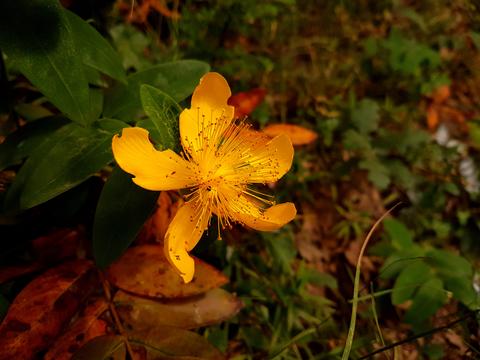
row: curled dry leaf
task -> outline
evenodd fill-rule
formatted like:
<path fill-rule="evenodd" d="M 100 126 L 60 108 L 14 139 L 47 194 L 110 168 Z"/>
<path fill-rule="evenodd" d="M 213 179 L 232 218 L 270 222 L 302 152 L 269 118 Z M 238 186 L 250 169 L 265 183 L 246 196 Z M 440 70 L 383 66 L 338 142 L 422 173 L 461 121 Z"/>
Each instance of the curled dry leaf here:
<path fill-rule="evenodd" d="M 77 311 L 82 301 L 88 295 L 96 276 L 91 262 L 84 260 L 77 260 L 63 264 L 44 273 L 27 285 L 14 300 L 4 320 L 0 326 L 0 360 L 15 359 L 33 359 L 37 353 L 48 348 L 64 326 Z"/>
<path fill-rule="evenodd" d="M 195 257 L 195 275 L 191 283 L 185 284 L 182 279 L 166 259 L 164 253 L 163 246 L 155 245 L 142 245 L 131 248 L 117 261 L 108 268 L 107 273 L 108 280 L 119 288 L 128 292 L 148 297 L 157 298 L 182 298 L 202 294 L 209 290 L 222 286 L 228 282 L 228 278 L 213 267 Z"/>
<path fill-rule="evenodd" d="M 273 124 L 266 126 L 263 130 L 264 133 L 273 138 L 274 137 L 283 134 L 287 135 L 290 139 L 293 145 L 305 145 L 309 144 L 313 142 L 317 139 L 318 135 L 313 131 L 308 129 L 301 126 L 290 124 Z"/>
<path fill-rule="evenodd" d="M 198 360 L 202 359 L 217 360 L 225 359 L 224 355 L 203 337 L 196 333 L 178 328 L 158 325 L 153 328 L 140 331 L 128 331 L 128 337 L 131 344 L 145 348 L 146 355 L 146 359 L 165 360 L 183 359 L 186 360 Z"/>
<path fill-rule="evenodd" d="M 57 262 L 61 260 L 75 256 L 80 246 L 83 236 L 82 232 L 76 229 L 63 228 L 54 231 L 44 236 L 38 237 L 32 241 L 32 249 L 36 258 L 43 262 Z"/>
<path fill-rule="evenodd" d="M 45 356 L 43 360 L 67 360 L 71 358 L 75 352 L 91 339 L 106 334 L 106 322 L 97 318 L 108 309 L 108 303 L 103 299 L 99 299 L 87 306 L 81 315 L 77 320 L 73 322 L 62 336 L 56 340 L 55 344 L 50 349 Z"/>
<path fill-rule="evenodd" d="M 246 116 L 251 114 L 254 110 L 264 99 L 266 94 L 266 89 L 256 88 L 249 91 L 243 92 L 238 93 L 231 96 L 228 101 L 228 104 L 235 107 L 235 118 L 242 118 Z"/>
<path fill-rule="evenodd" d="M 177 327 L 185 329 L 192 329 L 214 324 L 219 323 L 236 315 L 243 306 L 242 302 L 234 295 L 222 289 L 213 289 L 201 295 L 184 299 L 166 300 L 157 300 L 147 299 L 131 295 L 122 291 L 117 292 L 114 299 L 118 311 L 122 319 L 130 328 L 135 329 L 153 328 L 158 325 L 165 325 Z"/>

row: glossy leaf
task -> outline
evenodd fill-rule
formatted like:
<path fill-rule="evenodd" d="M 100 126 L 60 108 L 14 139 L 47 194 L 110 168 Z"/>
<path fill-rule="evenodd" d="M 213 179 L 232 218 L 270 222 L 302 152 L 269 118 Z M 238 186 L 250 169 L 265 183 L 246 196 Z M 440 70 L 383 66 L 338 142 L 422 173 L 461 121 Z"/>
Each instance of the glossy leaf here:
<path fill-rule="evenodd" d="M 109 177 L 102 191 L 96 210 L 93 231 L 93 249 L 94 255 L 97 265 L 103 268 L 107 266 L 120 257 L 123 253 L 133 241 L 147 219 L 154 209 L 156 201 L 159 193 L 146 190 L 136 185 L 131 179 L 132 177 L 119 168 L 116 168 Z"/>
<path fill-rule="evenodd" d="M 48 348 L 53 340 L 59 333 L 64 325 L 68 322 L 75 313 L 84 298 L 88 295 L 94 280 L 91 261 L 78 260 L 63 264 L 46 272 L 35 279 L 24 288 L 14 300 L 5 318 L 0 327 L 0 359 L 4 360 L 11 359 L 27 359 L 34 358 L 35 354 Z"/>
<path fill-rule="evenodd" d="M 66 17 L 71 27 L 74 41 L 83 63 L 113 78 L 122 82 L 126 82 L 126 75 L 120 58 L 108 41 L 103 37 L 90 25 L 78 16 L 70 11 L 66 10 Z"/>
<path fill-rule="evenodd" d="M 196 333 L 173 327 L 162 326 L 158 325 L 153 328 L 140 331 L 133 331 L 128 333 L 129 340 L 132 344 L 141 345 L 147 350 L 147 359 L 168 360 L 181 359 L 198 360 L 203 359 L 216 360 L 225 359 L 221 352 L 212 345 L 203 337 Z"/>
<path fill-rule="evenodd" d="M 130 328 L 135 329 L 154 328 L 158 325 L 164 325 L 177 327 L 185 329 L 193 329 L 222 322 L 236 315 L 242 306 L 241 301 L 235 296 L 222 289 L 213 289 L 201 295 L 181 300 L 157 300 L 147 299 L 136 296 L 120 291 L 116 294 L 114 299 L 118 311 L 122 319 Z"/>
<path fill-rule="evenodd" d="M 142 85 L 140 88 L 140 93 L 142 105 L 145 112 L 148 116 L 148 119 L 140 121 L 137 125 L 148 130 L 149 134 L 161 149 L 174 149 L 178 148 L 179 142 L 179 115 L 182 110 L 178 103 L 165 93 L 149 85 Z"/>
<path fill-rule="evenodd" d="M 77 351 L 71 359 L 75 360 L 124 360 L 126 357 L 126 350 L 125 341 L 123 337 L 115 335 L 104 335 L 93 339 L 86 343 L 82 348 Z"/>
<path fill-rule="evenodd" d="M 298 125 L 288 124 L 273 124 L 266 126 L 262 131 L 272 138 L 274 137 L 283 134 L 287 135 L 290 139 L 293 145 L 305 145 L 309 144 L 313 142 L 317 139 L 318 135 L 313 131 Z"/>
<path fill-rule="evenodd" d="M 175 62 L 161 64 L 133 74 L 128 77 L 128 85 L 119 84 L 106 96 L 104 114 L 108 116 L 131 121 L 141 113 L 140 85 L 147 84 L 156 87 L 170 96 L 178 102 L 189 96 L 193 91 L 199 80 L 205 73 L 209 71 L 209 65 L 203 62 L 192 60 L 184 60 Z"/>
<path fill-rule="evenodd" d="M 101 336 L 106 334 L 106 328 L 105 323 L 97 318 L 108 309 L 108 303 L 103 299 L 99 299 L 86 307 L 83 312 L 55 342 L 55 343 L 44 356 L 44 360 L 69 360 L 75 352 L 77 350 L 90 340 L 96 337 Z"/>
<path fill-rule="evenodd" d="M 84 125 L 88 124 L 93 120 L 90 116 L 90 100 L 89 89 L 79 54 L 76 49 L 70 25 L 65 16 L 64 11 L 57 0 L 16 0 L 18 1 L 0 1 L 0 47 L 8 57 L 9 62 L 13 63 L 52 103 L 73 120 Z"/>
<path fill-rule="evenodd" d="M 47 201 L 79 184 L 113 160 L 111 148 L 112 133 L 98 128 L 85 128 L 72 123 L 58 130 L 47 140 L 41 144 L 20 170 L 7 196 L 7 207 L 27 209 Z M 117 132 L 128 125 L 118 121 L 114 122 Z"/>
<path fill-rule="evenodd" d="M 182 279 L 167 260 L 164 254 L 163 246 L 155 245 L 144 245 L 130 248 L 118 261 L 111 265 L 107 272 L 107 276 L 112 283 L 121 289 L 129 292 L 143 296 L 159 298 L 183 298 L 201 294 L 207 291 L 221 286 L 227 283 L 228 279 L 220 272 L 211 266 L 200 260 L 195 258 L 195 275 L 191 283 L 185 284 Z"/>

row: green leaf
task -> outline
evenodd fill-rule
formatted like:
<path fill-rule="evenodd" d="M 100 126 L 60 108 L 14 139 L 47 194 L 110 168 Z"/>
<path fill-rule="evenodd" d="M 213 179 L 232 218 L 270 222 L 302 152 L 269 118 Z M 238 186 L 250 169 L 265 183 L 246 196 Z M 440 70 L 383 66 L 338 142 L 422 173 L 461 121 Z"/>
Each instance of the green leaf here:
<path fill-rule="evenodd" d="M 72 12 L 65 10 L 66 16 L 71 27 L 74 41 L 78 51 L 84 64 L 89 66 L 119 81 L 126 83 L 126 75 L 119 56 L 107 40 L 100 35 L 93 27 Z"/>
<path fill-rule="evenodd" d="M 51 117 L 27 124 L 8 136 L 4 142 L 0 146 L 0 171 L 12 165 L 18 164 L 25 158 L 31 155 L 40 144 L 50 136 L 56 130 L 67 123 L 67 119 L 60 117 Z"/>
<path fill-rule="evenodd" d="M 413 301 L 411 306 L 405 314 L 405 322 L 413 324 L 420 324 L 436 313 L 439 308 L 444 304 L 447 299 L 447 294 L 443 287 L 443 282 L 439 278 L 433 277 L 420 286 L 417 292 L 413 298 Z"/>
<path fill-rule="evenodd" d="M 73 120 L 84 125 L 90 123 L 93 119 L 89 116 L 90 100 L 89 89 L 81 61 L 73 40 L 70 25 L 60 4 L 55 0 L 17 0 L 17 1 L 0 1 L 0 47 L 8 57 L 9 62 L 13 63 L 50 101 Z"/>
<path fill-rule="evenodd" d="M 104 335 L 92 339 L 83 346 L 73 355 L 72 360 L 121 360 L 126 358 L 126 348 L 123 337 L 116 335 Z"/>
<path fill-rule="evenodd" d="M 359 163 L 359 167 L 362 169 L 368 170 L 368 179 L 376 186 L 381 190 L 386 189 L 390 183 L 390 175 L 387 167 L 384 166 L 381 162 L 376 159 L 367 159 L 369 160 L 364 160 Z"/>
<path fill-rule="evenodd" d="M 416 261 L 406 266 L 400 273 L 395 282 L 392 294 L 392 303 L 395 305 L 401 304 L 406 301 L 412 299 L 417 287 L 423 285 L 428 280 L 432 278 L 432 273 L 430 267 L 422 261 Z"/>
<path fill-rule="evenodd" d="M 113 160 L 111 145 L 112 133 L 98 128 L 85 128 L 72 123 L 63 127 L 55 132 L 49 139 L 43 142 L 26 162 L 17 175 L 14 182 L 7 195 L 7 207 L 18 207 L 25 209 L 38 205 L 72 188 L 85 180 Z M 129 125 L 116 121 L 116 132 Z"/>
<path fill-rule="evenodd" d="M 365 152 L 372 152 L 372 150 L 369 138 L 365 136 L 354 130 L 350 129 L 344 133 L 342 142 L 346 150 L 357 150 Z"/>
<path fill-rule="evenodd" d="M 385 219 L 383 223 L 384 227 L 392 242 L 394 246 L 400 249 L 408 249 L 413 243 L 413 236 L 409 229 L 405 225 L 399 221 L 391 218 L 392 219 Z"/>
<path fill-rule="evenodd" d="M 352 111 L 351 114 L 351 121 L 361 134 L 365 135 L 370 133 L 374 131 L 378 128 L 379 116 L 379 108 L 378 104 L 374 101 L 370 99 L 362 99 Z"/>
<path fill-rule="evenodd" d="M 478 304 L 478 299 L 472 283 L 473 281 L 473 266 L 464 258 L 448 251 L 435 249 L 436 250 L 431 250 L 426 253 L 428 263 L 430 263 L 435 270 L 439 278 L 443 280 L 446 289 L 452 292 L 454 297 L 469 307 L 474 307 Z"/>
<path fill-rule="evenodd" d="M 179 145 L 179 115 L 182 110 L 178 103 L 165 93 L 149 85 L 141 85 L 140 92 L 141 99 L 144 111 L 148 115 L 149 119 L 141 120 L 137 125 L 148 130 L 152 138 L 160 145 L 161 149 L 176 149 Z"/>
<path fill-rule="evenodd" d="M 135 238 L 146 220 L 153 210 L 159 193 L 146 190 L 133 183 L 131 176 L 122 171 L 120 168 L 116 168 L 109 177 L 102 191 L 96 210 L 93 231 L 93 251 L 96 263 L 100 268 L 105 268 L 118 258 L 128 247 Z"/>
<path fill-rule="evenodd" d="M 203 62 L 192 60 L 183 60 L 179 61 L 157 65 L 133 74 L 128 77 L 128 85 L 119 84 L 110 92 L 106 98 L 104 112 L 105 116 L 128 120 L 131 121 L 141 113 L 140 86 L 144 83 L 155 87 L 166 93 L 178 102 L 184 99 L 191 94 L 202 76 L 209 71 L 209 65 Z"/>

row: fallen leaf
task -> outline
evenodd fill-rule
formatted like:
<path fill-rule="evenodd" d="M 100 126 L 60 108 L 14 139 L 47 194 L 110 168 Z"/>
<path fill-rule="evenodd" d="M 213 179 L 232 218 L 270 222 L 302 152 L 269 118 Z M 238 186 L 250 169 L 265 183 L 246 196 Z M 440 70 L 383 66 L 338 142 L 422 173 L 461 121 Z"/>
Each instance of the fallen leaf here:
<path fill-rule="evenodd" d="M 79 318 L 73 322 L 62 336 L 56 340 L 55 344 L 49 350 L 45 355 L 44 360 L 67 360 L 71 358 L 75 352 L 91 339 L 106 334 L 106 322 L 97 318 L 108 309 L 108 304 L 103 298 L 98 300 L 87 306 Z"/>
<path fill-rule="evenodd" d="M 45 266 L 39 262 L 33 262 L 30 264 L 11 266 L 0 268 L 0 284 L 4 283 L 13 279 L 41 270 Z"/>
<path fill-rule="evenodd" d="M 126 350 L 125 341 L 123 337 L 115 335 L 104 335 L 93 339 L 88 342 L 80 349 L 76 352 L 72 358 L 72 360 L 123 360 L 126 358 Z"/>
<path fill-rule="evenodd" d="M 445 102 L 450 96 L 451 94 L 450 88 L 448 85 L 444 85 L 439 87 L 434 90 L 430 97 L 434 103 L 441 104 Z"/>
<path fill-rule="evenodd" d="M 214 360 L 225 359 L 224 355 L 212 345 L 202 336 L 193 332 L 178 328 L 158 325 L 152 328 L 141 331 L 129 331 L 128 334 L 129 341 L 134 345 L 141 346 L 145 348 L 147 352 L 147 359 L 164 360 L 182 359 L 195 360 L 205 359 Z"/>
<path fill-rule="evenodd" d="M 176 201 L 174 201 L 169 193 L 164 191 L 160 193 L 160 195 L 157 200 L 157 207 L 154 213 L 147 221 L 137 239 L 137 244 L 144 244 L 153 242 L 162 243 L 169 225 L 178 210 L 178 209 L 183 202 L 180 198 Z"/>
<path fill-rule="evenodd" d="M 212 289 L 201 295 L 184 299 L 166 300 L 157 300 L 147 299 L 136 296 L 120 291 L 115 296 L 114 301 L 121 318 L 130 328 L 134 329 L 153 328 L 158 325 L 164 325 L 177 327 L 185 329 L 193 329 L 205 326 L 219 323 L 234 316 L 239 312 L 243 305 L 241 301 L 234 295 L 222 289 Z"/>
<path fill-rule="evenodd" d="M 263 132 L 272 138 L 277 136 L 283 134 L 287 135 L 290 139 L 293 145 L 305 145 L 309 144 L 313 142 L 317 139 L 318 135 L 313 131 L 303 127 L 297 125 L 289 124 L 273 124 L 266 126 L 263 130 Z"/>
<path fill-rule="evenodd" d="M 42 262 L 54 262 L 75 256 L 79 248 L 83 235 L 79 230 L 65 228 L 56 230 L 47 235 L 36 238 L 32 242 L 32 247 L 34 255 Z"/>
<path fill-rule="evenodd" d="M 0 326 L 0 359 L 33 359 L 37 353 L 48 348 L 64 326 L 76 312 L 83 299 L 89 294 L 89 287 L 94 279 L 95 273 L 91 262 L 84 260 L 75 260 L 49 270 L 35 279 L 25 287 L 13 301 L 4 320 Z"/>
<path fill-rule="evenodd" d="M 251 114 L 254 110 L 264 99 L 266 94 L 266 89 L 257 88 L 244 92 L 240 92 L 231 96 L 228 100 L 228 104 L 235 107 L 235 118 L 242 118 Z"/>
<path fill-rule="evenodd" d="M 109 267 L 107 271 L 107 276 L 111 283 L 121 289 L 134 294 L 155 298 L 179 298 L 188 297 L 204 293 L 209 290 L 222 286 L 228 282 L 228 278 L 213 267 L 195 257 L 195 275 L 191 283 L 185 284 L 182 279 L 173 268 L 165 257 L 163 247 L 158 245 L 141 245 L 129 249 L 122 257 Z"/>
<path fill-rule="evenodd" d="M 437 107 L 433 105 L 430 105 L 427 109 L 427 115 L 426 113 L 427 122 L 427 126 L 429 130 L 435 130 L 437 127 L 439 122 L 439 118 L 438 114 Z"/>

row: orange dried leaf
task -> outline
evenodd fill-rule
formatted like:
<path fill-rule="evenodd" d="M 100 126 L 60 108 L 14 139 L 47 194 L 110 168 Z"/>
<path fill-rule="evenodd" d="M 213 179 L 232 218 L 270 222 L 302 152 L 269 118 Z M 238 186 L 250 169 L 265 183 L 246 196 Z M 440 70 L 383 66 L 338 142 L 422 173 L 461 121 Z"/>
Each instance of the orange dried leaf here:
<path fill-rule="evenodd" d="M 449 98 L 451 94 L 450 87 L 447 85 L 443 85 L 434 90 L 432 94 L 431 93 L 431 97 L 434 103 L 438 104 L 442 104 L 443 103 Z"/>
<path fill-rule="evenodd" d="M 75 352 L 91 339 L 106 334 L 106 322 L 97 318 L 108 309 L 108 303 L 103 299 L 98 299 L 98 300 L 86 307 L 82 314 L 55 343 L 45 355 L 44 360 L 67 360 L 71 358 Z"/>
<path fill-rule="evenodd" d="M 235 296 L 222 289 L 213 289 L 203 294 L 190 298 L 178 300 L 155 300 L 142 298 L 137 296 L 131 295 L 122 291 L 117 292 L 114 299 L 117 309 L 123 321 L 132 329 L 140 330 L 144 328 L 153 328 L 158 325 L 164 325 L 177 327 L 185 329 L 193 329 L 222 322 L 236 315 L 243 306 L 242 302 Z"/>
<path fill-rule="evenodd" d="M 427 125 L 429 130 L 435 130 L 437 127 L 439 122 L 439 118 L 437 109 L 435 106 L 431 105 L 427 108 Z"/>
<path fill-rule="evenodd" d="M 77 260 L 63 264 L 44 273 L 27 285 L 14 300 L 4 320 L 0 326 L 0 360 L 15 359 L 27 359 L 34 358 L 37 353 L 48 348 L 64 326 L 76 312 L 83 299 L 87 296 L 95 275 L 92 263 L 85 260 Z"/>
<path fill-rule="evenodd" d="M 235 107 L 235 118 L 241 118 L 251 114 L 254 110 L 264 99 L 266 94 L 266 89 L 256 88 L 249 91 L 243 92 L 238 93 L 231 96 L 228 100 L 228 104 Z"/>
<path fill-rule="evenodd" d="M 163 247 L 158 245 L 142 245 L 136 247 L 130 248 L 120 259 L 110 266 L 107 272 L 107 276 L 111 283 L 121 289 L 131 293 L 154 298 L 182 298 L 202 294 L 209 290 L 222 286 L 228 282 L 228 278 L 215 268 L 204 262 L 194 257 L 195 265 L 195 275 L 193 279 L 190 283 L 185 284 L 182 279 L 165 257 Z"/>
<path fill-rule="evenodd" d="M 263 132 L 272 138 L 277 136 L 283 134 L 287 135 L 290 139 L 293 145 L 305 145 L 309 144 L 313 142 L 317 139 L 318 135 L 313 131 L 308 129 L 301 126 L 290 124 L 273 124 L 266 126 L 263 130 Z"/>
<path fill-rule="evenodd" d="M 4 267 L 0 269 L 0 284 L 4 283 L 13 279 L 38 271 L 43 268 L 43 264 L 39 262 L 34 262 L 27 265 L 20 265 Z"/>

